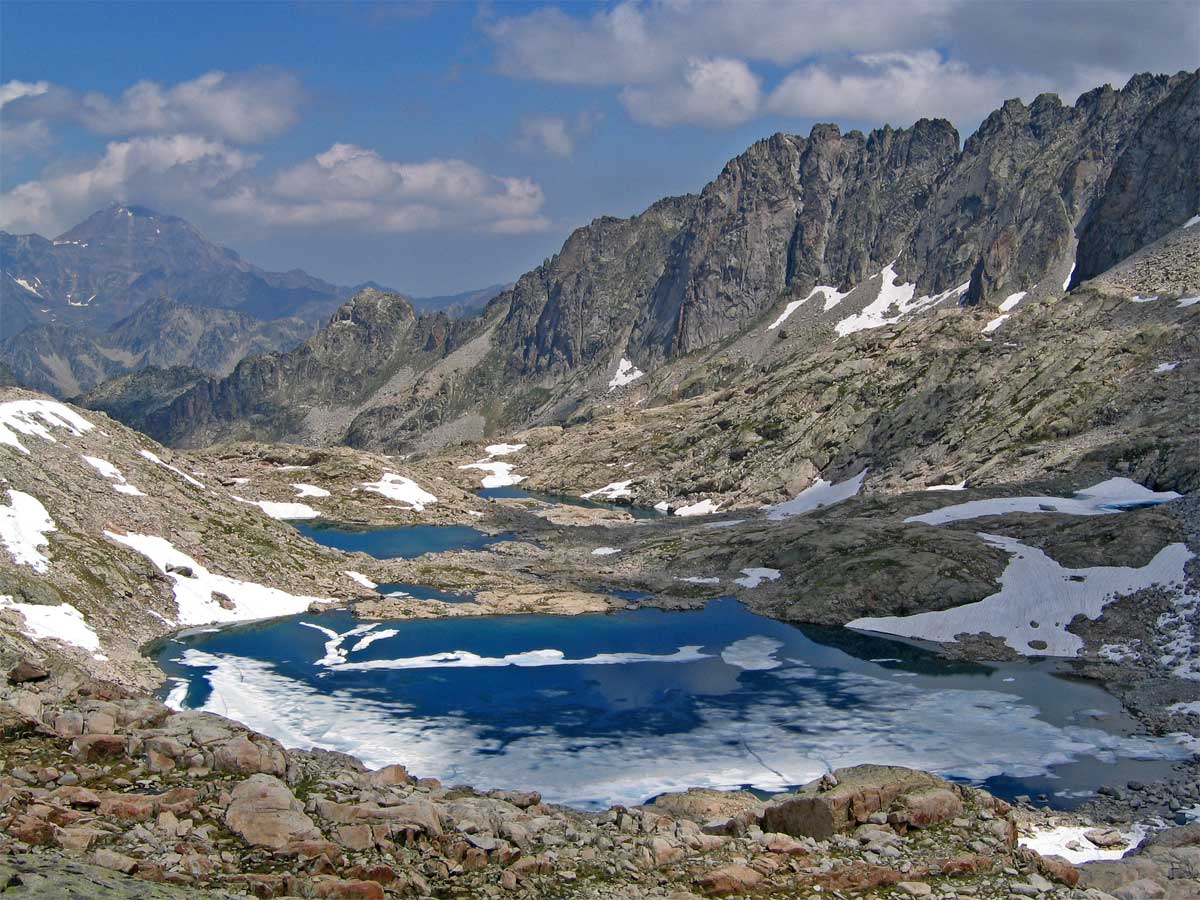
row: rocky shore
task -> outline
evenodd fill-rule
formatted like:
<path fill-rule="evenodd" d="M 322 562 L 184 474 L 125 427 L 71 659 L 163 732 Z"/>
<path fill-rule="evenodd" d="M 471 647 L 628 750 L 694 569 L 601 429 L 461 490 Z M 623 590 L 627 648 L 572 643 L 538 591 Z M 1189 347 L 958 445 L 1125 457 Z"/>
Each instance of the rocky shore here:
<path fill-rule="evenodd" d="M 48 672 L 27 662 L 14 667 L 0 691 L 0 879 L 6 896 L 99 898 L 252 896 L 382 900 L 389 897 L 623 898 L 788 897 L 1086 898 L 1090 900 L 1191 897 L 1200 889 L 1200 825 L 1156 833 L 1141 852 L 1122 861 L 1074 865 L 1020 846 L 1021 834 L 1051 838 L 1061 818 L 1010 806 L 986 793 L 913 770 L 871 766 L 835 771 L 809 786 L 764 800 L 750 793 L 695 790 L 662 796 L 646 806 L 586 812 L 543 804 L 538 794 L 444 785 L 395 765 L 371 772 L 354 758 L 330 752 L 290 750 L 235 723 L 207 713 L 173 713 L 156 701 L 72 671 Z M 1125 847 L 1127 835 L 1082 825 L 1077 844 L 1096 850 Z"/>

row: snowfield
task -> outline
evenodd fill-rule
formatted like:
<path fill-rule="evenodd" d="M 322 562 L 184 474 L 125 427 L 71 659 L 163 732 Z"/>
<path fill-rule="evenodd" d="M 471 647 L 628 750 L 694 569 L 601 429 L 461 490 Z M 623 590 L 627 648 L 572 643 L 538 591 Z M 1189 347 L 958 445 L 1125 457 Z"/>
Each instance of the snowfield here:
<path fill-rule="evenodd" d="M 469 470 L 479 470 L 488 473 L 481 480 L 481 487 L 486 488 L 494 488 L 514 485 L 524 480 L 525 476 L 513 474 L 513 464 L 486 460 L 482 460 L 474 463 L 459 466 L 460 469 Z"/>
<path fill-rule="evenodd" d="M 11 596 L 0 596 L 0 609 L 11 609 L 21 614 L 25 621 L 24 634 L 35 640 L 55 639 L 96 654 L 101 647 L 99 638 L 93 629 L 88 625 L 81 612 L 71 604 L 65 603 L 55 606 L 15 602 Z"/>
<path fill-rule="evenodd" d="M 38 399 L 24 399 L 0 403 L 0 443 L 13 447 L 26 456 L 30 452 L 21 442 L 18 435 L 33 437 L 56 443 L 50 428 L 62 428 L 76 436 L 89 432 L 95 427 L 92 423 L 64 404 L 55 401 Z"/>
<path fill-rule="evenodd" d="M 622 358 L 615 373 L 608 384 L 609 392 L 628 385 L 640 378 L 644 376 L 644 372 L 639 369 L 629 360 Z"/>
<path fill-rule="evenodd" d="M 632 479 L 624 481 L 611 483 L 605 486 L 582 495 L 583 499 L 588 499 L 599 496 L 612 500 L 632 497 L 632 493 L 629 488 L 632 483 Z"/>
<path fill-rule="evenodd" d="M 10 506 L 0 506 L 0 540 L 18 565 L 29 565 L 36 573 L 45 574 L 48 570 L 49 560 L 39 549 L 49 545 L 48 534 L 57 530 L 55 523 L 39 500 L 31 495 L 14 489 L 9 489 Z"/>
<path fill-rule="evenodd" d="M 221 622 L 248 621 L 294 614 L 306 611 L 311 603 L 330 603 L 330 599 L 293 595 L 281 590 L 212 573 L 208 569 L 161 537 L 134 533 L 120 534 L 105 530 L 106 537 L 143 555 L 174 582 L 174 595 L 178 610 L 176 625 L 197 625 Z M 232 601 L 232 608 L 225 608 L 213 595 L 220 594 Z"/>
<path fill-rule="evenodd" d="M 677 516 L 694 516 L 709 515 L 717 512 L 721 506 L 710 499 L 705 499 L 696 503 L 688 505 L 675 509 L 673 514 Z"/>
<path fill-rule="evenodd" d="M 317 510 L 307 504 L 291 502 L 261 501 L 250 500 L 231 494 L 232 499 L 238 502 L 259 507 L 267 515 L 278 520 L 293 520 L 317 518 L 320 514 Z"/>
<path fill-rule="evenodd" d="M 982 600 L 949 609 L 906 616 L 866 617 L 849 622 L 848 628 L 953 644 L 962 634 L 988 634 L 1004 640 L 1013 650 L 1024 655 L 1075 657 L 1084 645 L 1083 639 L 1065 629 L 1077 615 L 1095 621 L 1114 598 L 1152 586 L 1183 587 L 1185 564 L 1194 556 L 1182 542 L 1166 546 L 1144 567 L 1095 567 L 1068 570 L 1040 550 L 1009 537 L 980 533 L 978 537 L 1012 555 L 1000 579 L 1000 590 Z"/>
<path fill-rule="evenodd" d="M 436 496 L 424 490 L 413 480 L 395 473 L 385 472 L 378 481 L 361 483 L 364 489 L 400 503 L 407 504 L 411 510 L 422 512 L 427 505 L 431 505 L 439 501 Z"/>
<path fill-rule="evenodd" d="M 145 494 L 133 485 L 129 484 L 118 468 L 106 460 L 96 457 L 84 455 L 83 460 L 98 471 L 102 476 L 114 482 L 113 487 L 114 491 L 132 496 L 145 496 Z"/>
<path fill-rule="evenodd" d="M 1182 496 L 1174 491 L 1154 492 L 1127 478 L 1119 477 L 1104 481 L 1075 493 L 1073 498 L 1042 496 L 1013 497 L 971 501 L 944 507 L 925 514 L 907 517 L 904 521 L 936 525 L 988 516 L 1024 512 L 1050 512 L 1083 516 L 1112 514 L 1133 506 L 1162 503 L 1177 499 Z"/>
<path fill-rule="evenodd" d="M 843 482 L 832 483 L 819 478 L 811 485 L 791 500 L 766 507 L 769 521 L 781 521 L 790 517 L 806 513 L 818 508 L 839 503 L 858 494 L 867 473 L 866 469 Z"/>
<path fill-rule="evenodd" d="M 163 467 L 177 475 L 193 486 L 202 489 L 205 487 L 203 483 L 174 466 L 167 463 L 154 453 L 148 450 L 141 450 L 140 453 L 143 457 L 156 464 Z"/>

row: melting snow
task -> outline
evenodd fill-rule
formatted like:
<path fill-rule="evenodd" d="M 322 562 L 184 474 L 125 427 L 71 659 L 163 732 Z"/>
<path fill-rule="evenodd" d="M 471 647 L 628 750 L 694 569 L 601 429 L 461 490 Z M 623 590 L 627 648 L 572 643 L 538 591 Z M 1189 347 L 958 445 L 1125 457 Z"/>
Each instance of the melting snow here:
<path fill-rule="evenodd" d="M 1138 294 L 1131 297 L 1131 302 L 1138 303 L 1146 303 L 1154 301 L 1158 299 L 1158 295 L 1142 295 Z"/>
<path fill-rule="evenodd" d="M 881 284 L 878 296 L 859 313 L 839 321 L 835 326 L 836 333 L 841 336 L 898 322 L 903 315 L 933 307 L 947 299 L 960 296 L 970 287 L 968 282 L 937 295 L 927 296 L 914 300 L 915 283 L 900 283 L 892 262 L 880 272 Z"/>
<path fill-rule="evenodd" d="M 1078 614 L 1094 621 L 1113 598 L 1155 585 L 1177 585 L 1184 581 L 1184 564 L 1194 556 L 1183 543 L 1171 544 L 1161 550 L 1145 567 L 1098 567 L 1067 569 L 1041 551 L 1009 537 L 980 533 L 979 538 L 1013 555 L 1000 579 L 1000 590 L 980 601 L 948 609 L 906 616 L 866 617 L 847 623 L 850 628 L 953 644 L 961 634 L 989 634 L 1002 639 L 1020 654 L 1074 657 L 1084 645 L 1083 639 L 1065 629 Z"/>
<path fill-rule="evenodd" d="M 33 496 L 11 488 L 8 492 L 10 499 L 10 506 L 0 506 L 0 539 L 18 565 L 29 565 L 36 573 L 43 574 L 48 570 L 49 560 L 39 549 L 49 545 L 47 534 L 57 530 L 55 523 L 39 500 Z"/>
<path fill-rule="evenodd" d="M 436 496 L 422 489 L 415 481 L 395 473 L 386 472 L 382 475 L 379 481 L 362 483 L 365 490 L 379 494 L 384 497 L 402 503 L 408 504 L 409 508 L 418 512 L 424 511 L 425 507 L 439 501 Z"/>
<path fill-rule="evenodd" d="M 1177 362 L 1167 362 L 1157 365 L 1153 371 L 1156 374 L 1161 374 L 1172 371 L 1178 367 L 1179 363 Z"/>
<path fill-rule="evenodd" d="M 867 469 L 840 483 L 832 483 L 819 478 L 811 485 L 791 500 L 767 507 L 769 521 L 780 521 L 789 517 L 809 512 L 820 507 L 836 504 L 855 496 L 859 491 L 867 473 Z"/>
<path fill-rule="evenodd" d="M 1063 826 L 1036 829 L 1029 835 L 1019 836 L 1019 846 L 1034 850 L 1044 856 L 1059 856 L 1076 865 L 1099 860 L 1113 860 L 1121 858 L 1140 843 L 1147 833 L 1146 826 L 1138 825 L 1120 832 L 1128 844 L 1121 848 L 1099 848 L 1085 837 L 1087 831 L 1092 830 L 1091 826 Z"/>
<path fill-rule="evenodd" d="M 498 443 L 485 447 L 485 452 L 491 457 L 507 455 L 513 454 L 526 447 L 527 445 L 523 443 Z"/>
<path fill-rule="evenodd" d="M 925 491 L 961 491 L 966 489 L 966 479 L 956 484 L 945 484 L 926 486 Z"/>
<path fill-rule="evenodd" d="M 1177 306 L 1180 308 L 1185 308 L 1200 303 L 1200 295 L 1195 295 L 1197 296 L 1183 297 L 1178 300 Z"/>
<path fill-rule="evenodd" d="M 743 577 L 735 579 L 734 583 L 747 588 L 755 588 L 765 581 L 774 581 L 780 578 L 781 574 L 780 571 L 772 568 L 755 567 L 753 568 L 744 568 L 741 570 Z"/>
<path fill-rule="evenodd" d="M 0 596 L 0 609 L 11 609 L 21 613 L 25 620 L 24 634 L 36 640 L 56 639 L 94 653 L 100 650 L 100 641 L 94 630 L 88 625 L 80 611 L 71 604 L 65 603 L 55 606 L 14 602 L 11 596 Z"/>
<path fill-rule="evenodd" d="M 294 483 L 289 486 L 295 489 L 299 498 L 326 498 L 332 496 L 329 491 L 320 487 L 303 483 Z"/>
<path fill-rule="evenodd" d="M 483 488 L 494 488 L 514 485 L 524 480 L 525 476 L 516 475 L 512 473 L 513 464 L 501 462 L 488 461 L 484 460 L 474 463 L 460 466 L 459 469 L 472 469 L 479 470 L 489 473 L 480 480 Z"/>
<path fill-rule="evenodd" d="M 1071 280 L 1076 269 L 1076 264 L 1077 263 L 1073 262 L 1070 270 L 1066 278 L 1063 283 L 1062 287 L 1063 291 L 1068 291 Z"/>
<path fill-rule="evenodd" d="M 696 516 L 707 515 L 715 513 L 719 510 L 720 504 L 715 502 L 710 499 L 705 499 L 696 503 L 688 505 L 675 509 L 673 514 L 677 516 Z"/>
<path fill-rule="evenodd" d="M 1183 224 L 1180 228 L 1189 228 L 1194 226 L 1200 223 L 1200 214 L 1192 217 Z"/>
<path fill-rule="evenodd" d="M 697 584 L 720 584 L 720 579 L 716 577 L 702 577 L 698 576 L 682 577 L 676 576 L 675 580 L 688 583 Z"/>
<path fill-rule="evenodd" d="M 356 571 L 346 571 L 345 574 L 354 581 L 364 587 L 370 590 L 376 589 L 378 585 L 363 574 Z"/>
<path fill-rule="evenodd" d="M 653 654 L 630 652 L 600 653 L 587 658 L 567 658 L 562 650 L 554 649 L 541 649 L 508 654 L 501 657 L 487 657 L 463 650 L 457 650 L 406 658 L 369 660 L 355 663 L 342 663 L 337 667 L 341 670 L 363 671 L 381 669 L 469 668 L 536 667 L 578 665 L 614 665 L 634 663 L 684 663 L 710 658 L 710 654 L 703 653 L 698 645 L 681 646 L 672 654 Z"/>
<path fill-rule="evenodd" d="M 670 504 L 666 501 L 660 501 L 654 505 L 654 509 L 660 512 L 667 513 L 670 511 Z"/>
<path fill-rule="evenodd" d="M 988 321 L 983 328 L 981 333 L 985 334 L 989 334 L 995 331 L 1006 321 L 1011 317 L 1009 314 L 1002 314 Z"/>
<path fill-rule="evenodd" d="M 193 486 L 203 489 L 204 484 L 176 467 L 164 461 L 154 453 L 148 450 L 141 450 L 140 453 L 143 457 L 171 471 L 179 476 Z"/>
<path fill-rule="evenodd" d="M 971 501 L 947 506 L 925 514 L 907 517 L 904 521 L 938 525 L 987 516 L 1023 512 L 1052 512 L 1084 516 L 1117 513 L 1127 507 L 1145 504 L 1163 503 L 1182 496 L 1174 491 L 1154 492 L 1127 478 L 1113 478 L 1077 492 L 1072 499 L 1047 496 L 1010 497 Z"/>
<path fill-rule="evenodd" d="M 49 429 L 53 427 L 62 427 L 75 436 L 79 436 L 94 429 L 93 424 L 66 405 L 55 401 L 38 399 L 25 399 L 0 403 L 0 444 L 7 444 L 28 456 L 29 452 L 16 435 L 35 436 L 52 443 L 56 442 Z"/>
<path fill-rule="evenodd" d="M 591 555 L 601 556 L 612 555 L 621 552 L 619 548 L 605 547 L 598 547 L 591 551 Z"/>
<path fill-rule="evenodd" d="M 1000 313 L 1005 313 L 1009 312 L 1017 306 L 1027 295 L 1028 291 L 1020 291 L 1010 295 L 1000 304 L 999 309 Z"/>
<path fill-rule="evenodd" d="M 101 458 L 84 455 L 83 460 L 93 467 L 104 477 L 113 481 L 113 489 L 117 492 L 133 496 L 145 496 L 145 494 L 133 485 L 129 484 L 118 468 L 111 463 Z"/>
<path fill-rule="evenodd" d="M 775 321 L 766 330 L 774 330 L 782 324 L 801 306 L 818 294 L 822 294 L 824 298 L 824 304 L 823 311 L 829 311 L 850 293 L 839 293 L 835 287 L 820 285 L 813 288 L 805 298 L 789 302 Z"/>
<path fill-rule="evenodd" d="M 611 483 L 599 489 L 583 494 L 582 497 L 586 499 L 596 496 L 601 496 L 612 500 L 632 497 L 632 493 L 629 489 L 633 479 L 624 481 Z"/>
<path fill-rule="evenodd" d="M 231 495 L 234 500 L 238 502 L 259 507 L 264 513 L 273 518 L 283 520 L 291 520 L 315 518 L 319 516 L 318 511 L 307 504 L 291 502 L 259 501 L 249 500 L 235 495 Z"/>
<path fill-rule="evenodd" d="M 1176 715 L 1192 714 L 1196 715 L 1200 715 L 1200 701 L 1194 701 L 1192 702 L 1180 702 L 1167 707 L 1167 712 Z"/>
<path fill-rule="evenodd" d="M 644 373 L 633 365 L 629 360 L 622 358 L 615 373 L 609 383 L 609 392 L 621 387 L 625 386 L 642 377 Z"/>
<path fill-rule="evenodd" d="M 103 533 L 109 538 L 143 555 L 173 580 L 179 625 L 197 625 L 218 622 L 247 621 L 295 614 L 306 611 L 311 603 L 329 603 L 329 599 L 293 595 L 281 590 L 212 573 L 205 567 L 161 537 L 131 533 L 123 535 L 107 530 Z M 226 609 L 213 597 L 219 593 L 232 602 L 232 609 Z M 191 569 L 192 574 L 188 576 L 180 573 L 179 568 Z M 177 571 L 167 571 L 168 565 Z"/>

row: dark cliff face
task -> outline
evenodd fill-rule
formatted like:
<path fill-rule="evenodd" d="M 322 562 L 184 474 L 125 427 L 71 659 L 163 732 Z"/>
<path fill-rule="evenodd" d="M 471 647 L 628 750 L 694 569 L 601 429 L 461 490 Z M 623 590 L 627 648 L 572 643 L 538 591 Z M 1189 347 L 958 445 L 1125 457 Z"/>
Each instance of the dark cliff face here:
<path fill-rule="evenodd" d="M 564 416 L 587 393 L 586 381 L 626 356 L 644 371 L 742 333 L 782 300 L 803 298 L 819 283 L 844 290 L 868 280 L 891 262 L 921 297 L 968 283 L 964 304 L 993 303 L 1039 284 L 1056 292 L 1078 258 L 1077 279 L 1098 272 L 1198 212 L 1200 165 L 1198 75 L 1135 76 L 1122 91 L 1099 87 L 1070 107 L 1048 94 L 1027 105 L 1012 99 L 988 117 L 960 150 L 954 127 L 942 120 L 921 120 L 910 128 L 842 133 L 833 125 L 816 126 L 807 138 L 782 134 L 760 141 L 732 161 L 699 195 L 664 199 L 632 219 L 601 218 L 571 234 L 558 254 L 491 301 L 483 319 L 469 325 L 414 318 L 410 307 L 364 293 L 337 314 L 323 333 L 291 353 L 245 360 L 228 379 L 209 381 L 165 407 L 153 434 L 163 440 L 192 442 L 225 434 L 238 419 L 259 414 L 272 424 L 260 436 L 288 438 L 315 400 L 362 404 L 404 364 L 419 370 L 464 336 L 495 327 L 485 352 L 451 375 L 436 375 L 412 393 L 391 391 L 363 421 L 341 433 L 376 446 L 394 446 L 463 412 L 489 410 L 488 422 L 516 427 L 551 395 Z"/>
<path fill-rule="evenodd" d="M 1095 276 L 1200 212 L 1200 73 L 1192 73 L 1177 79 L 1163 100 L 1153 108 L 1123 146 L 1103 189 L 1098 192 L 1085 216 L 1079 234 L 1076 281 Z M 1156 80 L 1146 79 L 1146 90 L 1157 90 Z"/>

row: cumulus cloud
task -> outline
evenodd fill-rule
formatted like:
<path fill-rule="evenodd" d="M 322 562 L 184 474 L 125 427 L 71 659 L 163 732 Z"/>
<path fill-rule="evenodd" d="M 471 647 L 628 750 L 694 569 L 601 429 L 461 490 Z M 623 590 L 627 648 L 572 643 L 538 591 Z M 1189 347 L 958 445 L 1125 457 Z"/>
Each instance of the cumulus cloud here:
<path fill-rule="evenodd" d="M 650 125 L 665 126 L 681 123 L 690 123 L 716 127 L 726 127 L 746 121 L 757 113 L 760 101 L 760 80 L 743 61 L 733 59 L 690 60 L 678 77 L 653 86 L 625 88 L 621 94 L 621 101 L 633 119 Z"/>
<path fill-rule="evenodd" d="M 23 123 L 73 122 L 97 134 L 120 136 L 167 132 L 201 134 L 238 143 L 255 143 L 285 132 L 297 119 L 303 95 L 298 79 L 291 73 L 275 70 L 256 70 L 240 73 L 212 72 L 169 86 L 152 81 L 139 81 L 114 98 L 99 92 L 80 92 L 46 82 L 9 82 L 1 87 L 6 120 Z"/>
<path fill-rule="evenodd" d="M 1169 71 L 1194 67 L 1200 27 L 1193 0 L 1150 0 L 1132 5 L 1100 0 L 1046 0 L 1032 16 L 1026 5 L 952 0 L 745 0 L 734 5 L 688 0 L 630 1 L 577 16 L 552 7 L 483 21 L 482 28 L 494 44 L 496 64 L 506 75 L 562 84 L 615 86 L 632 118 L 656 126 L 692 123 L 718 127 L 735 125 L 763 111 L 806 117 L 840 117 L 866 122 L 910 121 L 921 116 L 946 116 L 970 127 L 1008 96 L 1029 99 L 1044 91 L 1056 91 L 1068 103 L 1088 88 L 1109 81 L 1120 84 L 1136 71 Z M 759 103 L 761 77 L 781 71 L 780 81 L 768 90 L 769 103 Z"/>
<path fill-rule="evenodd" d="M 972 71 L 965 63 L 945 59 L 935 50 L 906 53 L 892 52 L 859 56 L 846 64 L 842 72 L 820 63 L 789 73 L 768 97 L 767 108 L 772 112 L 800 117 L 865 120 L 905 125 L 928 115 L 966 122 L 998 106 L 1008 97 L 1021 96 L 1029 100 L 1047 87 L 1045 80 L 1032 75 Z M 1080 89 L 1108 81 L 1112 73 L 1095 71 Z M 1067 103 L 1075 98 L 1070 93 Z"/>
<path fill-rule="evenodd" d="M 542 189 L 530 178 L 492 176 L 471 164 L 457 159 L 438 159 L 412 163 L 390 161 L 371 150 L 348 144 L 335 144 L 328 150 L 277 174 L 264 184 L 243 187 L 217 203 L 217 208 L 278 225 L 354 224 L 378 230 L 409 231 L 451 227 L 476 227 L 504 233 L 539 230 L 548 224 L 539 212 L 545 201 Z"/>
<path fill-rule="evenodd" d="M 522 118 L 518 126 L 517 139 L 517 146 L 528 152 L 543 152 L 555 157 L 566 158 L 574 153 L 575 140 L 567 120 L 563 117 L 551 116 L 527 116 Z"/>
<path fill-rule="evenodd" d="M 198 135 L 178 134 L 143 137 L 108 144 L 102 157 L 91 164 L 73 169 L 49 171 L 0 195 L 0 225 L 11 230 L 57 234 L 98 207 L 113 201 L 144 203 L 182 213 L 259 224 L 299 227 L 337 225 L 381 231 L 410 231 L 462 227 L 508 234 L 539 230 L 549 225 L 541 211 L 545 199 L 539 184 L 528 178 L 495 176 L 459 159 L 437 159 L 419 162 L 391 162 L 370 149 L 336 143 L 328 151 L 270 175 L 257 174 L 258 157 L 220 141 Z"/>

